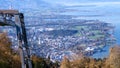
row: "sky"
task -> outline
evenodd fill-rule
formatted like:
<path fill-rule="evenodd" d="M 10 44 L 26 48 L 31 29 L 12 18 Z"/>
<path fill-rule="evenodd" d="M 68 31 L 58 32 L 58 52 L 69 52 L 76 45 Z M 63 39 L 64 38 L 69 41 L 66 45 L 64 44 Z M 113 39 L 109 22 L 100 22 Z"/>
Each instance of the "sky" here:
<path fill-rule="evenodd" d="M 17 0 L 19 2 L 21 1 L 21 2 L 26 2 L 27 4 L 28 2 L 30 3 L 31 1 L 32 3 L 36 3 L 37 2 L 37 5 L 38 3 L 41 4 L 41 3 L 44 3 L 44 1 L 48 3 L 51 3 L 51 4 L 65 5 L 65 6 L 74 6 L 74 5 L 110 5 L 111 3 L 112 5 L 117 5 L 117 4 L 120 4 L 120 0 Z M 16 0 L 0 0 L 0 2 L 3 1 L 7 2 L 7 1 L 10 2 L 11 1 L 15 2 Z M 31 5 L 29 4 L 29 5 Z M 0 3 L 1 4 L 1 3 Z"/>
<path fill-rule="evenodd" d="M 43 1 L 55 3 L 65 3 L 63 2 L 70 3 L 81 2 L 85 3 L 86 2 L 116 2 L 120 1 L 120 0 L 43 0 Z"/>
<path fill-rule="evenodd" d="M 79 5 L 98 5 L 96 4 L 100 5 L 101 3 L 101 5 L 114 4 L 120 4 L 120 0 L 42 0 L 53 4 L 68 5 L 66 6 Z"/>
<path fill-rule="evenodd" d="M 85 6 L 83 5 L 87 6 L 85 5 L 89 6 L 90 5 L 99 6 L 114 5 L 120 5 L 120 0 L 4 0 L 0 0 L 0 8 L 2 8 L 3 7 L 4 9 L 3 4 L 3 3 L 7 3 L 8 4 L 4 4 L 5 7 L 7 7 L 12 3 L 12 4 L 14 8 L 17 7 L 21 6 L 26 7 L 30 7 L 39 8 L 39 6 L 43 5 L 49 7 L 52 5 L 53 6 L 80 6 L 78 5 L 82 6 L 81 5 Z M 11 3 L 9 2 L 11 1 Z"/>

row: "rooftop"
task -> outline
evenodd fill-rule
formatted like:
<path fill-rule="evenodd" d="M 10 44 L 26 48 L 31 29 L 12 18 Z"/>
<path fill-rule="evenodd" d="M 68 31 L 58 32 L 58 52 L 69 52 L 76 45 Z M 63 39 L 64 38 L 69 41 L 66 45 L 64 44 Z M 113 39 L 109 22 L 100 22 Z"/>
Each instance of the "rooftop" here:
<path fill-rule="evenodd" d="M 0 14 L 1 13 L 7 14 L 5 13 L 10 14 L 14 14 L 19 13 L 18 10 L 0 10 Z"/>

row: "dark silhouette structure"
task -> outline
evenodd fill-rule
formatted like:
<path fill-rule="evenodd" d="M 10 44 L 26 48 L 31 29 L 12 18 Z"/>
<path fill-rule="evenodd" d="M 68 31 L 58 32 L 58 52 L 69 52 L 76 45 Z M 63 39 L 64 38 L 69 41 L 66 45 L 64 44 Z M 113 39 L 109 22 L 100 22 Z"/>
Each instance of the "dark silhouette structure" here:
<path fill-rule="evenodd" d="M 30 57 L 30 52 L 28 43 L 27 39 L 25 26 L 24 21 L 24 17 L 23 13 L 19 13 L 19 11 L 15 10 L 0 10 L 0 26 L 12 26 L 16 28 L 17 35 L 18 41 L 19 51 L 21 59 L 21 62 L 22 68 L 32 68 L 32 65 Z"/>

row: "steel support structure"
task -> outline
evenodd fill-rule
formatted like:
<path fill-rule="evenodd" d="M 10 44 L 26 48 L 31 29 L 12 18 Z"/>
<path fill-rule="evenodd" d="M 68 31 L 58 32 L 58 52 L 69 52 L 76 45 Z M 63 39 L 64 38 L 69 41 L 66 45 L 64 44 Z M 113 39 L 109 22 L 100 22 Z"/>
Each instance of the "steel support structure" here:
<path fill-rule="evenodd" d="M 19 52 L 21 60 L 21 67 L 24 68 L 32 68 L 32 65 L 30 57 L 30 52 L 28 43 L 27 38 L 25 26 L 24 20 L 24 16 L 21 12 L 20 14 L 17 10 L 0 10 L 0 26 L 12 26 L 16 28 L 16 31 L 18 40 Z"/>

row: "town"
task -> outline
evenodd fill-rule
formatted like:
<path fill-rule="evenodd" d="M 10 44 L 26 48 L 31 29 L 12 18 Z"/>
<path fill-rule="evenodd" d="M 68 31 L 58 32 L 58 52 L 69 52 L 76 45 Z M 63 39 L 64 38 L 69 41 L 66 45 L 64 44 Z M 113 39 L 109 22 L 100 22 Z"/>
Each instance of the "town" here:
<path fill-rule="evenodd" d="M 110 45 L 115 44 L 116 40 L 113 35 L 114 31 L 114 26 L 111 25 L 111 24 L 97 20 L 91 20 L 73 19 L 71 18 L 75 16 L 66 16 L 62 15 L 52 16 L 53 18 L 51 19 L 49 19 L 49 17 L 51 18 L 51 16 L 42 15 L 43 16 L 35 17 L 26 17 L 25 20 L 27 32 L 28 43 L 30 48 L 31 55 L 35 55 L 46 58 L 50 57 L 52 61 L 61 61 L 64 56 L 68 56 L 67 57 L 74 55 L 77 55 L 81 53 L 87 56 L 93 55 L 95 53 L 99 51 L 102 51 L 102 47 L 103 48 Z M 9 37 L 12 41 L 13 43 L 12 48 L 15 50 L 19 49 L 18 48 L 17 43 L 17 39 L 15 29 L 14 27 L 8 27 L 4 26 L 6 27 L 0 27 L 0 31 L 5 31 L 7 32 Z"/>

